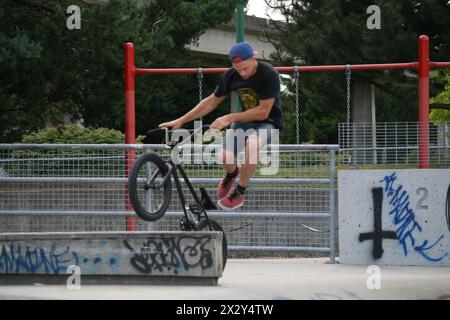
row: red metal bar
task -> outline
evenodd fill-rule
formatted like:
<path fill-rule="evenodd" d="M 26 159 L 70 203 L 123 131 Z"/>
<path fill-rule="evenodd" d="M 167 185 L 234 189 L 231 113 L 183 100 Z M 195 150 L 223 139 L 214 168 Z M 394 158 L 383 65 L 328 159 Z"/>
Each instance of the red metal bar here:
<path fill-rule="evenodd" d="M 125 94 L 125 144 L 135 144 L 135 78 L 135 56 L 133 43 L 128 42 L 124 46 L 124 72 Z M 135 149 L 125 151 L 125 176 L 128 177 L 131 168 L 135 160 Z M 137 231 L 137 220 L 135 216 L 126 217 L 126 231 Z M 133 211 L 131 204 L 128 197 L 128 185 L 126 188 L 126 211 Z"/>
<path fill-rule="evenodd" d="M 136 74 L 198 74 L 198 68 L 159 68 L 155 69 L 135 68 Z M 202 73 L 206 74 L 223 73 L 229 69 L 230 68 L 202 68 Z"/>
<path fill-rule="evenodd" d="M 450 67 L 450 62 L 430 62 L 430 68 L 443 68 Z"/>
<path fill-rule="evenodd" d="M 411 62 L 407 63 L 401 63 L 379 64 L 364 64 L 350 65 L 350 70 L 373 70 L 396 69 L 417 69 L 417 62 Z M 338 71 L 346 71 L 346 65 L 326 65 L 324 66 L 299 66 L 298 69 L 301 72 L 315 72 Z M 293 72 L 295 67 L 275 67 L 280 72 Z"/>
<path fill-rule="evenodd" d="M 418 64 L 419 68 L 418 89 L 419 125 L 419 168 L 425 169 L 430 167 L 429 162 L 429 75 L 430 71 L 429 48 L 429 38 L 424 35 L 419 36 L 418 49 Z"/>
<path fill-rule="evenodd" d="M 373 70 L 396 69 L 418 69 L 418 62 L 410 62 L 408 63 L 373 64 L 350 65 L 352 70 Z M 155 69 L 135 68 L 135 74 L 198 74 L 198 68 L 159 68 Z M 326 65 L 324 66 L 299 66 L 298 69 L 301 72 L 314 72 L 337 71 L 345 71 L 346 65 Z M 202 68 L 202 72 L 205 74 L 214 74 L 227 72 L 228 68 Z M 295 67 L 291 66 L 292 67 L 274 67 L 280 72 L 284 73 L 293 72 Z"/>

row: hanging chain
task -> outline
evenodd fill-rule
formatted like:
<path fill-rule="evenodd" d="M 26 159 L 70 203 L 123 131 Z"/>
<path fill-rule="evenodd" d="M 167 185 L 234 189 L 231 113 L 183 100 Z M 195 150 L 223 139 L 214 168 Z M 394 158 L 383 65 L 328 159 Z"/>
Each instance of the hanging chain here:
<path fill-rule="evenodd" d="M 350 156 L 350 131 L 351 109 L 351 68 L 349 64 L 348 63 L 345 67 L 346 86 L 347 90 L 346 99 L 347 97 L 346 106 L 346 122 L 347 132 L 346 147 L 348 152 L 347 155 L 347 159 L 350 165 L 351 161 Z"/>
<path fill-rule="evenodd" d="M 199 102 L 202 101 L 203 91 L 203 69 L 199 67 L 197 75 L 198 76 L 198 80 L 199 96 Z"/>
<path fill-rule="evenodd" d="M 203 99 L 203 76 L 204 78 L 203 72 L 203 68 L 199 67 L 198 70 L 197 74 L 198 80 L 199 99 L 199 101 L 200 103 Z M 203 150 L 201 152 L 201 157 L 202 159 L 201 164 L 201 168 L 203 172 L 204 168 L 203 151 Z M 202 128 L 203 124 L 203 118 L 200 118 L 200 125 Z M 202 129 L 200 129 L 201 131 L 202 134 Z M 194 152 L 195 154 L 195 151 Z"/>
<path fill-rule="evenodd" d="M 203 68 L 199 67 L 201 68 L 198 68 L 197 76 L 198 78 L 198 83 L 199 97 L 199 101 L 200 103 L 203 99 L 203 76 L 204 78 L 203 72 Z M 200 124 L 202 127 L 203 123 L 203 118 L 200 118 Z"/>
<path fill-rule="evenodd" d="M 350 65 L 347 64 L 345 67 L 345 72 L 347 88 L 347 112 L 347 125 L 351 124 L 350 123 L 351 109 L 351 70 Z"/>
<path fill-rule="evenodd" d="M 294 72 L 293 77 L 294 75 L 295 95 L 295 104 L 296 114 L 295 112 L 296 120 L 296 144 L 299 145 L 300 143 L 300 139 L 299 120 L 299 111 L 300 113 L 299 106 L 300 108 L 299 101 L 299 75 L 300 77 L 298 66 L 294 66 Z"/>

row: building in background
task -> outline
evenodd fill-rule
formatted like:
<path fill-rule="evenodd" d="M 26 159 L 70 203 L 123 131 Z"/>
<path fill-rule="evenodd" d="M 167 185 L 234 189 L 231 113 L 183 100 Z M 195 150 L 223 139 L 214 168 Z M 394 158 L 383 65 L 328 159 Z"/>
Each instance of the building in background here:
<path fill-rule="evenodd" d="M 196 56 L 200 57 L 203 63 L 202 66 L 229 66 L 228 57 L 228 52 L 231 47 L 236 41 L 236 28 L 234 17 L 229 23 L 223 24 L 211 29 L 206 30 L 200 37 L 197 44 L 188 47 Z M 277 37 L 278 32 L 268 19 L 261 18 L 253 16 L 245 16 L 245 41 L 249 42 L 257 53 L 258 59 L 271 61 L 271 53 L 277 52 L 269 40 Z"/>

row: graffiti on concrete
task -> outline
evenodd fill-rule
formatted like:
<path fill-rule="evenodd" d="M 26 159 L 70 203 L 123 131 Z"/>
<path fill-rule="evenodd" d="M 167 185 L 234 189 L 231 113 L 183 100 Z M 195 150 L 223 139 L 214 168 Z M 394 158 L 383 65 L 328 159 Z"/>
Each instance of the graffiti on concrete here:
<path fill-rule="evenodd" d="M 198 268 L 205 269 L 212 267 L 213 263 L 212 253 L 206 246 L 211 243 L 213 238 L 208 235 L 197 237 L 190 236 L 174 237 L 167 237 L 159 239 L 148 239 L 139 249 L 135 249 L 127 240 L 123 241 L 124 246 L 133 253 L 129 263 L 140 272 L 145 274 L 149 274 L 153 272 L 157 272 L 170 271 L 177 275 L 181 271 Z"/>
<path fill-rule="evenodd" d="M 383 192 L 383 188 L 373 188 L 372 192 L 374 211 L 374 231 L 369 233 L 361 233 L 359 236 L 359 241 L 362 242 L 366 240 L 373 240 L 373 246 L 372 255 L 374 259 L 378 259 L 382 257 L 383 252 L 382 243 L 383 239 L 397 239 L 397 234 L 393 231 L 382 231 L 382 214 Z"/>
<path fill-rule="evenodd" d="M 0 254 L 0 273 L 26 273 L 65 274 L 69 265 L 79 265 L 79 259 L 77 253 L 71 250 L 69 246 L 57 248 L 55 244 L 51 245 L 50 250 L 43 247 L 36 248 L 32 248 L 28 246 L 24 246 L 19 243 L 11 242 L 9 243 L 3 243 Z"/>
<path fill-rule="evenodd" d="M 447 190 L 446 201 L 446 217 L 448 230 L 450 231 L 450 184 Z"/>
<path fill-rule="evenodd" d="M 96 248 L 102 249 L 101 242 L 87 240 L 78 245 L 71 246 L 66 243 L 51 242 L 48 245 L 44 242 L 38 243 L 19 241 L 4 242 L 0 244 L 0 273 L 35 274 L 66 274 L 67 268 L 74 265 L 81 267 L 83 274 L 96 274 L 100 271 L 105 272 L 118 270 L 120 267 L 120 256 L 114 252 L 104 252 Z M 84 247 L 83 252 L 77 250 Z"/>
<path fill-rule="evenodd" d="M 439 245 L 445 236 L 441 234 L 434 242 L 430 242 L 424 235 L 423 228 L 416 218 L 415 212 L 411 208 L 409 195 L 402 184 L 398 182 L 396 173 L 395 172 L 390 175 L 385 176 L 380 182 L 384 183 L 384 191 L 389 201 L 389 214 L 392 218 L 394 224 L 397 228 L 396 231 L 397 239 L 401 246 L 402 246 L 404 255 L 407 256 L 410 251 L 415 251 L 422 257 L 428 261 L 433 262 L 438 262 L 448 255 L 448 252 L 438 256 L 432 250 Z"/>
<path fill-rule="evenodd" d="M 342 293 L 336 294 L 320 292 L 316 292 L 312 297 L 309 298 L 312 300 L 363 300 L 360 296 L 353 292 L 346 290 L 342 290 Z"/>

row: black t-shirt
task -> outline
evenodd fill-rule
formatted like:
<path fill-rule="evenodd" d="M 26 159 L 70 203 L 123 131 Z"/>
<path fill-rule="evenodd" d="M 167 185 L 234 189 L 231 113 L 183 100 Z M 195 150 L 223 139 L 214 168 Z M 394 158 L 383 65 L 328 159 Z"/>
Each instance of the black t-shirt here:
<path fill-rule="evenodd" d="M 273 124 L 275 128 L 282 129 L 283 125 L 283 119 L 281 110 L 280 89 L 280 81 L 278 71 L 270 64 L 263 62 L 258 62 L 258 67 L 256 73 L 245 81 L 233 67 L 226 71 L 219 84 L 216 88 L 214 94 L 218 97 L 226 96 L 232 92 L 236 92 L 239 96 L 243 111 L 253 108 L 259 105 L 259 101 L 272 98 L 275 98 L 273 106 L 267 120 L 259 121 L 254 122 L 268 122 Z"/>

